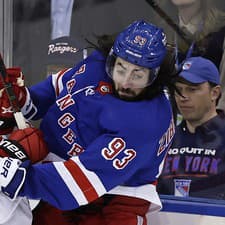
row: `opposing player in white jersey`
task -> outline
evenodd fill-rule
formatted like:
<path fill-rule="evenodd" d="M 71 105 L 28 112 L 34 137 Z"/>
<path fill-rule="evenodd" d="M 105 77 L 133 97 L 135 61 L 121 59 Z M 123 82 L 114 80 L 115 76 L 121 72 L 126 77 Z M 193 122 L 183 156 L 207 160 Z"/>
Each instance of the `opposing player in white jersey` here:
<path fill-rule="evenodd" d="M 41 133 L 38 129 L 32 128 L 27 129 L 13 132 L 18 129 L 17 124 L 13 115 L 14 111 L 12 106 L 8 99 L 6 92 L 4 91 L 5 87 L 2 76 L 0 76 L 0 100 L 1 104 L 0 109 L 0 157 L 9 156 L 25 161 L 25 160 L 30 159 L 34 163 L 42 159 L 46 156 L 48 152 L 46 147 L 44 148 L 45 143 L 41 137 Z M 31 225 L 32 221 L 32 209 L 34 201 L 32 201 L 32 207 L 30 204 L 31 202 L 26 198 L 20 197 L 13 201 L 0 191 L 0 225 L 15 225 L 20 224 L 27 225 Z M 20 68 L 14 67 L 16 68 L 8 68 L 6 71 L 7 76 L 5 81 L 6 81 L 12 85 L 14 90 L 17 94 L 23 90 L 26 91 L 24 84 L 23 75 Z M 12 139 L 20 140 L 21 144 L 26 148 L 26 144 L 32 143 L 32 152 L 24 152 L 20 144 L 17 148 L 17 144 L 7 140 L 8 138 Z M 25 95 L 20 95 L 21 97 L 19 100 L 19 107 L 23 105 L 26 100 Z M 33 153 L 37 151 L 34 149 L 34 145 L 38 148 L 37 155 Z M 32 125 L 26 121 L 27 128 Z M 45 150 L 45 153 L 39 151 L 41 146 L 41 150 Z M 38 140 L 38 143 L 34 143 Z"/>

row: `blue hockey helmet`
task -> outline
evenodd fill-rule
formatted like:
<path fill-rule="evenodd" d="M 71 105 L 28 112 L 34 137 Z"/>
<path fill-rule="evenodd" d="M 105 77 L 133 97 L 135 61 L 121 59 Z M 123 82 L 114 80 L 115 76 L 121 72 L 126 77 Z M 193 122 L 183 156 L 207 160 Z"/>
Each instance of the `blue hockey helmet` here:
<path fill-rule="evenodd" d="M 166 54 L 166 36 L 162 29 L 152 24 L 148 23 L 143 20 L 139 20 L 131 24 L 123 31 L 118 35 L 110 52 L 106 64 L 106 72 L 112 76 L 112 61 L 116 61 L 111 59 L 112 56 L 121 58 L 133 64 L 147 68 L 149 68 L 151 72 L 149 81 L 150 79 L 149 85 L 156 79 L 159 68 Z"/>

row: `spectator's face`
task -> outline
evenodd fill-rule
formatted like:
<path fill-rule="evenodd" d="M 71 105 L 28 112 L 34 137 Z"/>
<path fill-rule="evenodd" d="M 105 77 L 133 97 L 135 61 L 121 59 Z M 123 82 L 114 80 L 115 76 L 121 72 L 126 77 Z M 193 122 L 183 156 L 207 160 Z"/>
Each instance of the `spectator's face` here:
<path fill-rule="evenodd" d="M 196 1 L 200 1 L 198 0 L 171 0 L 172 3 L 177 6 L 187 5 L 195 3 Z"/>
<path fill-rule="evenodd" d="M 119 57 L 117 57 L 113 70 L 112 78 L 113 78 L 116 93 L 118 94 L 120 98 L 126 100 L 130 100 L 134 99 L 138 96 L 144 91 L 146 86 L 148 85 L 149 77 L 149 73 L 150 73 L 149 69 L 132 64 L 124 60 Z"/>
<path fill-rule="evenodd" d="M 193 122 L 201 124 L 203 122 L 207 121 L 215 111 L 216 107 L 216 100 L 219 96 L 220 92 L 220 86 L 212 87 L 211 88 L 208 82 L 206 82 L 196 85 L 189 84 L 178 82 L 176 82 L 176 86 L 182 95 L 181 97 L 178 93 L 175 93 L 175 99 L 179 110 L 184 119 L 188 121 L 193 123 Z"/>

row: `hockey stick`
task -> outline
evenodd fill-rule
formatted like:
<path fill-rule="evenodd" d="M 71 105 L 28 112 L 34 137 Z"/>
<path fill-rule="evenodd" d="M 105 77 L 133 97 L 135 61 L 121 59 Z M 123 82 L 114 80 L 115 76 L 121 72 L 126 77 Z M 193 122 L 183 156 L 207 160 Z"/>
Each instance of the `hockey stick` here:
<path fill-rule="evenodd" d="M 155 0 L 146 0 L 146 1 L 155 11 L 160 17 L 162 17 L 167 24 L 181 37 L 184 42 L 185 40 L 185 42 L 189 47 L 192 43 L 192 41 L 188 39 L 187 39 L 185 34 L 180 28 L 171 18 L 165 11 L 161 9 L 157 3 L 156 4 Z"/>
<path fill-rule="evenodd" d="M 27 127 L 26 124 L 25 119 L 18 105 L 17 99 L 15 95 L 13 90 L 12 85 L 11 83 L 5 82 L 6 76 L 7 78 L 7 73 L 5 65 L 2 57 L 0 53 L 0 68 L 1 78 L 5 89 L 8 96 L 9 101 L 12 108 L 14 117 L 16 121 L 16 123 L 19 129 L 23 129 Z"/>

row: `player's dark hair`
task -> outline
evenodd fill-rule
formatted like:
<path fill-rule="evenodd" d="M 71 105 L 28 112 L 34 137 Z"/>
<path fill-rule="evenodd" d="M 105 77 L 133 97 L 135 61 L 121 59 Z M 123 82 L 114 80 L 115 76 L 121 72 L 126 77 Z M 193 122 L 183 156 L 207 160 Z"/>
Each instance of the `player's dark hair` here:
<path fill-rule="evenodd" d="M 170 94 L 173 94 L 175 88 L 174 81 L 175 77 L 178 75 L 176 67 L 176 62 L 175 55 L 173 49 L 172 49 L 167 46 L 167 50 L 166 55 L 161 65 L 160 64 L 160 69 L 157 77 L 155 81 L 148 87 L 147 88 L 148 90 L 146 94 L 147 94 L 147 98 L 149 99 L 153 98 L 159 94 L 165 89 L 167 89 Z"/>
<path fill-rule="evenodd" d="M 106 57 L 107 57 L 110 51 L 111 47 L 112 47 L 116 37 L 119 34 L 117 33 L 109 35 L 106 34 L 102 35 L 94 35 L 96 39 L 97 43 L 95 43 L 87 39 L 86 38 L 86 42 L 89 44 L 88 48 L 93 48 L 99 51 Z"/>

